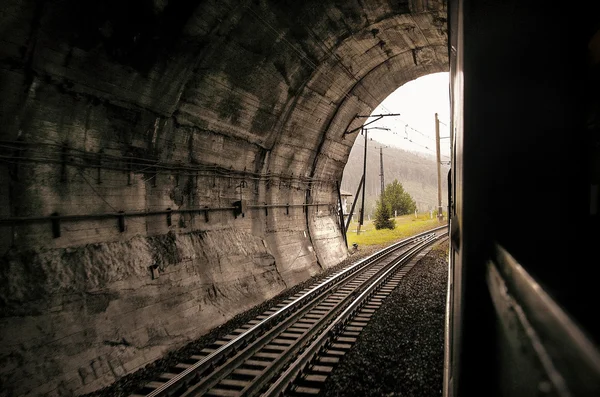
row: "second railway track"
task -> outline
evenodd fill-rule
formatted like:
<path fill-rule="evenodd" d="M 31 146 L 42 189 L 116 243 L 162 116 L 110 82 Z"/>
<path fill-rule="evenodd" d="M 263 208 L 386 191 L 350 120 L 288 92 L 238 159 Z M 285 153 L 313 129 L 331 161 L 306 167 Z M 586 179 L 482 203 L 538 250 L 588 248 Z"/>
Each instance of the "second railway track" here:
<path fill-rule="evenodd" d="M 320 387 L 339 359 L 352 345 L 372 314 L 410 269 L 404 266 L 418 253 L 445 234 L 446 225 L 401 241 L 353 264 L 289 298 L 226 336 L 174 366 L 167 372 L 150 381 L 141 389 L 129 397 L 180 396 L 243 396 L 266 395 L 273 396 L 287 394 L 314 395 L 319 392 Z"/>

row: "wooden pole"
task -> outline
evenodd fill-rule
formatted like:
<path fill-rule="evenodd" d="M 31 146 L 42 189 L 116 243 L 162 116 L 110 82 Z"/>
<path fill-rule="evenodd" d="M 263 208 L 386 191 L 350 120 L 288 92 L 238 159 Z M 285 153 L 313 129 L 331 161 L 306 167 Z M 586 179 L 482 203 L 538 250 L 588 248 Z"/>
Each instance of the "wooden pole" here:
<path fill-rule="evenodd" d="M 441 171 L 440 140 L 439 121 L 438 117 L 438 113 L 435 113 L 435 124 L 436 146 L 437 172 L 438 197 L 438 220 L 443 220 L 442 200 L 441 183 Z"/>
<path fill-rule="evenodd" d="M 364 179 L 364 174 L 359 183 L 355 197 L 352 204 L 350 212 L 348 218 L 346 222 L 345 230 L 347 231 L 349 227 L 350 222 L 351 222 L 355 206 L 362 188 Z"/>
<path fill-rule="evenodd" d="M 342 203 L 341 195 L 340 186 L 338 181 L 336 181 L 336 185 L 337 189 L 338 197 L 340 212 L 340 223 L 341 231 L 346 245 L 348 248 L 348 245 L 345 226 L 344 221 L 344 213 L 343 215 L 344 209 Z"/>
<path fill-rule="evenodd" d="M 364 223 L 365 201 L 365 192 L 366 188 L 365 184 L 366 180 L 366 171 L 367 155 L 367 151 L 368 143 L 367 136 L 368 130 L 364 128 L 362 130 L 364 134 L 364 138 L 365 142 L 364 147 L 364 151 L 363 174 L 363 181 L 362 200 L 361 211 L 359 220 L 359 224 L 357 230 L 357 235 L 360 234 L 360 228 Z"/>

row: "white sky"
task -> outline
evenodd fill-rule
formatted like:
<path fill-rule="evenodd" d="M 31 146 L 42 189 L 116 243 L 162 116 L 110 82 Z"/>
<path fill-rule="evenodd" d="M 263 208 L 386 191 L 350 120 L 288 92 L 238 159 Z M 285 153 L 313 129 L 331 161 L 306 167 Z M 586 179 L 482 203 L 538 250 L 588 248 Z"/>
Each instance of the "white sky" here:
<path fill-rule="evenodd" d="M 425 153 L 435 156 L 435 120 L 434 115 L 437 111 L 440 122 L 440 148 L 442 156 L 442 161 L 447 161 L 449 157 L 449 139 L 444 137 L 449 137 L 449 122 L 450 118 L 449 99 L 449 72 L 430 74 L 409 82 L 400 87 L 386 98 L 371 114 L 400 113 L 401 115 L 396 117 L 392 116 L 382 118 L 366 127 L 388 127 L 391 131 L 373 129 L 368 131 L 368 137 L 384 144 L 401 148 L 409 151 Z M 374 119 L 370 118 L 365 121 L 366 123 Z M 360 135 L 356 138 L 361 139 Z"/>

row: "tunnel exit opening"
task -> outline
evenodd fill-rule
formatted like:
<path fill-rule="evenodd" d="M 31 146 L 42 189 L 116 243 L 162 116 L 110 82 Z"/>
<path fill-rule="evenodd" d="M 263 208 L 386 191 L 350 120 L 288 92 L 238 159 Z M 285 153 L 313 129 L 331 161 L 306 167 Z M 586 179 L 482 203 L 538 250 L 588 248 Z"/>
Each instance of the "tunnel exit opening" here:
<path fill-rule="evenodd" d="M 357 137 L 349 155 L 342 178 L 342 189 L 348 198 L 344 214 L 347 232 L 358 236 L 365 222 L 371 227 L 386 188 L 404 195 L 406 204 L 396 204 L 389 214 L 393 218 L 409 214 L 417 219 L 420 214 L 430 218 L 443 216 L 447 205 L 447 174 L 450 163 L 448 72 L 439 72 L 420 77 L 399 87 L 377 106 L 357 129 L 360 133 Z M 439 156 L 436 150 L 437 142 L 440 148 Z M 441 167 L 438 176 L 437 163 Z M 439 206 L 445 208 L 440 214 Z"/>

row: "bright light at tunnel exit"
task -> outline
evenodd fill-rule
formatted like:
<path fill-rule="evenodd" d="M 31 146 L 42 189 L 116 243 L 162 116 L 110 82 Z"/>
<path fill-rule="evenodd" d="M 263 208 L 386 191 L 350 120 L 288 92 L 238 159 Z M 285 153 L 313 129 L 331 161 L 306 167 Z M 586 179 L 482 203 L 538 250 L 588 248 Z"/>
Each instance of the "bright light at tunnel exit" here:
<path fill-rule="evenodd" d="M 449 73 L 444 72 L 426 75 L 411 81 L 398 88 L 373 110 L 372 114 L 400 113 L 400 116 L 385 117 L 369 125 L 368 127 L 383 127 L 392 129 L 388 131 L 375 129 L 369 131 L 369 138 L 375 141 L 409 151 L 435 156 L 435 115 L 437 111 L 440 122 L 440 148 L 443 161 L 447 161 L 449 157 L 449 129 L 450 121 L 449 84 Z M 365 123 L 374 120 L 370 117 Z"/>

